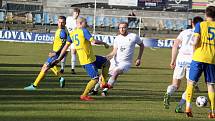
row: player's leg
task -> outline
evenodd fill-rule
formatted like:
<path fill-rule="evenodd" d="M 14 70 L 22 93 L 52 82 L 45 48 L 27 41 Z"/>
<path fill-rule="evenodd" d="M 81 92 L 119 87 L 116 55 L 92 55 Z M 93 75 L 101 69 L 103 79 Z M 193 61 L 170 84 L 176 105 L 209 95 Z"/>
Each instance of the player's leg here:
<path fill-rule="evenodd" d="M 60 73 L 64 73 L 66 61 L 66 57 L 68 52 L 67 50 L 64 57 L 61 61 L 61 65 L 60 63 L 61 66 Z"/>
<path fill-rule="evenodd" d="M 49 66 L 46 64 L 44 64 L 43 67 L 42 67 L 40 72 L 37 77 L 33 83 L 32 85 L 31 83 L 31 85 L 24 88 L 26 90 L 36 90 L 36 88 L 41 80 L 45 77 L 46 74 L 49 69 Z"/>
<path fill-rule="evenodd" d="M 192 61 L 190 66 L 189 79 L 187 82 L 186 93 L 186 109 L 185 111 L 188 117 L 193 117 L 192 113 L 192 109 L 191 105 L 193 94 L 194 84 L 197 83 L 200 77 L 203 70 L 202 65 L 203 67 L 203 63 L 194 61 Z"/>
<path fill-rule="evenodd" d="M 101 74 L 100 78 L 101 84 L 101 88 L 107 88 L 105 87 L 109 88 L 109 86 L 107 84 L 107 79 L 109 75 L 108 72 L 109 74 L 110 61 L 103 57 L 103 59 L 99 59 L 99 62 L 102 63 L 103 63 L 101 67 L 97 67 L 97 68 L 101 68 Z"/>
<path fill-rule="evenodd" d="M 183 109 L 182 108 L 183 106 L 186 102 L 186 90 L 182 95 L 181 99 L 177 106 L 176 105 L 175 112 L 178 113 L 183 113 Z M 189 80 L 189 76 L 190 66 L 190 61 L 188 61 L 186 67 L 186 79 Z M 198 88 L 197 84 L 194 85 L 195 89 L 196 89 L 197 86 Z"/>
<path fill-rule="evenodd" d="M 213 64 L 205 64 L 204 69 L 204 74 L 208 89 L 208 95 L 210 102 L 209 100 L 210 104 L 210 113 L 208 114 L 208 118 L 215 118 L 215 110 L 214 108 L 215 104 L 214 100 L 215 102 L 215 90 L 214 86 L 215 82 L 215 65 Z"/>
<path fill-rule="evenodd" d="M 210 111 L 208 117 L 211 118 L 215 118 L 215 112 L 214 108 L 215 104 L 214 103 L 215 97 L 215 93 L 214 84 L 207 84 L 208 90 L 208 95 L 210 102 Z"/>
<path fill-rule="evenodd" d="M 62 77 L 60 72 L 58 71 L 57 66 L 53 66 L 55 67 L 50 68 L 55 75 L 59 78 L 60 87 L 63 88 L 65 85 L 65 79 Z"/>
<path fill-rule="evenodd" d="M 122 74 L 123 72 L 124 71 L 118 68 L 116 68 L 112 71 L 111 76 L 108 81 L 108 85 L 112 88 L 113 88 L 117 80 L 118 76 Z M 107 96 L 108 90 L 111 88 L 104 88 L 101 94 L 103 96 Z"/>
<path fill-rule="evenodd" d="M 76 52 L 75 48 L 73 44 L 72 43 L 70 47 L 71 49 L 71 72 L 72 74 L 76 74 L 75 70 L 76 58 Z"/>
<path fill-rule="evenodd" d="M 186 90 L 182 95 L 181 99 L 177 106 L 176 105 L 175 112 L 178 113 L 183 113 L 183 107 L 182 109 L 183 106 L 186 102 Z"/>
<path fill-rule="evenodd" d="M 180 65 L 180 67 L 176 65 L 175 69 L 174 70 L 172 84 L 167 87 L 167 90 L 165 94 L 164 95 L 164 107 L 165 109 L 169 109 L 170 102 L 170 98 L 175 91 L 178 91 L 176 90 L 180 87 L 181 79 L 184 77 L 185 73 L 185 67 L 183 66 L 181 67 Z"/>
<path fill-rule="evenodd" d="M 98 71 L 94 64 L 92 63 L 93 64 L 88 64 L 83 66 L 86 71 L 91 78 L 91 79 L 88 83 L 84 91 L 80 97 L 80 99 L 86 101 L 93 100 L 92 98 L 88 96 L 88 95 L 90 91 L 95 85 L 98 81 L 99 75 L 98 76 Z"/>

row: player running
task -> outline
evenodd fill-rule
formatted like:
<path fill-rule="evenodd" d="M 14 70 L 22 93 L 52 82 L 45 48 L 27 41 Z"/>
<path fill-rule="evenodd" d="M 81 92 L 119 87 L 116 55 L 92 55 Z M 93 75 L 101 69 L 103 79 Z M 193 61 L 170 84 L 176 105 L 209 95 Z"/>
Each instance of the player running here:
<path fill-rule="evenodd" d="M 117 80 L 118 76 L 128 71 L 130 68 L 132 64 L 133 56 L 136 44 L 140 46 L 138 56 L 136 60 L 135 61 L 135 65 L 138 66 L 141 64 L 141 60 L 144 48 L 144 45 L 140 38 L 140 37 L 133 33 L 129 33 L 128 30 L 128 23 L 124 22 L 120 22 L 122 23 L 119 23 L 119 32 L 120 34 L 115 38 L 112 52 L 107 55 L 106 57 L 111 60 L 111 65 L 109 71 L 109 73 L 111 76 L 108 81 L 108 83 L 109 87 L 113 87 Z M 94 95 L 98 94 L 99 82 L 92 91 L 90 94 Z M 103 88 L 102 96 L 106 96 L 109 88 L 105 88 L 104 90 Z"/>
<path fill-rule="evenodd" d="M 61 61 L 61 68 L 60 72 L 63 73 L 64 73 L 65 64 L 66 60 L 67 53 L 70 51 L 71 51 L 71 72 L 72 74 L 76 74 L 75 70 L 76 58 L 76 51 L 73 44 L 71 44 L 69 48 L 68 48 L 65 56 Z M 76 23 L 78 16 L 79 18 L 80 13 L 80 9 L 78 8 L 74 8 L 73 10 L 73 14 L 72 16 L 68 16 L 66 19 L 66 26 L 69 32 L 70 33 L 75 30 L 76 26 L 77 26 Z"/>
<path fill-rule="evenodd" d="M 102 77 L 104 78 L 102 81 L 101 87 L 104 88 L 104 87 L 108 87 L 106 83 L 106 79 L 108 76 L 108 70 L 110 66 L 110 62 L 105 57 L 94 55 L 91 43 L 94 44 L 100 44 L 105 46 L 106 49 L 107 47 L 108 49 L 109 45 L 101 41 L 95 40 L 87 29 L 85 28 L 87 24 L 85 18 L 79 17 L 77 20 L 77 27 L 71 34 L 70 32 L 70 36 L 72 40 L 68 40 L 59 57 L 56 61 L 55 63 L 57 63 L 62 59 L 65 52 L 68 48 L 72 42 L 74 42 L 73 43 L 78 55 L 80 63 L 86 71 L 91 78 L 91 79 L 88 83 L 83 93 L 80 97 L 80 99 L 86 101 L 90 101 L 94 99 L 88 95 L 89 91 L 93 88 L 98 81 L 99 79 L 98 69 L 102 69 Z"/>
<path fill-rule="evenodd" d="M 181 80 L 186 74 L 186 78 L 188 81 L 189 77 L 190 64 L 192 60 L 193 50 L 192 42 L 193 44 L 193 42 L 194 28 L 196 24 L 203 21 L 203 18 L 202 18 L 198 16 L 196 17 L 194 17 L 192 23 L 192 27 L 193 29 L 187 29 L 183 31 L 179 34 L 177 38 L 174 42 L 174 44 L 172 48 L 172 53 L 170 67 L 174 70 L 172 84 L 167 87 L 167 90 L 164 96 L 164 106 L 167 110 L 169 108 L 170 102 L 170 98 L 173 93 L 180 87 Z M 175 111 L 177 113 L 183 112 L 182 108 L 183 104 L 185 104 L 186 101 L 185 96 L 186 98 L 186 94 L 185 92 L 182 94 L 182 98 L 180 102 L 176 108 Z M 179 46 L 181 46 L 178 53 L 177 53 Z M 197 86 L 196 84 L 196 88 L 198 88 Z"/>
<path fill-rule="evenodd" d="M 211 109 L 208 115 L 208 118 L 215 118 L 214 102 L 215 100 L 215 90 L 214 86 L 215 82 L 215 7 L 213 6 L 208 6 L 206 9 L 205 13 L 206 21 L 199 23 L 195 26 L 194 35 L 194 40 L 193 45 L 195 49 L 190 67 L 189 80 L 187 83 L 186 94 L 186 115 L 189 117 L 193 117 L 192 112 L 191 104 L 193 95 L 193 85 L 198 82 L 202 72 L 204 72 L 205 81 L 207 85 L 208 91 L 208 95 L 210 102 L 210 109 Z"/>
<path fill-rule="evenodd" d="M 66 17 L 64 16 L 59 16 L 58 19 L 58 29 L 56 30 L 54 39 L 53 44 L 53 51 L 49 53 L 49 57 L 43 66 L 39 74 L 33 84 L 24 88 L 26 90 L 36 90 L 36 88 L 41 80 L 44 78 L 49 69 L 51 69 L 54 73 L 55 75 L 59 77 L 60 87 L 63 88 L 65 84 L 65 79 L 62 77 L 57 68 L 56 65 L 52 64 L 53 61 L 58 58 L 62 49 L 66 43 L 67 40 L 70 40 L 69 34 L 65 26 L 66 22 Z"/>

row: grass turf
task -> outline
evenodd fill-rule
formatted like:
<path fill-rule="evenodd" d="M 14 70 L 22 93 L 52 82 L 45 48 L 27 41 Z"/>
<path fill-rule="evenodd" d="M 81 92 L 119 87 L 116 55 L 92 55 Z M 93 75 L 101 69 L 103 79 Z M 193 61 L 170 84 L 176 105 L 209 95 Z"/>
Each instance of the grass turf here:
<path fill-rule="evenodd" d="M 131 70 L 127 73 L 119 77 L 117 85 L 111 90 L 108 97 L 94 96 L 95 101 L 88 102 L 80 101 L 79 97 L 86 85 L 89 79 L 84 70 L 78 65 L 76 69 L 77 73 L 75 76 L 70 73 L 70 55 L 67 59 L 67 64 L 64 76 L 66 80 L 66 88 L 59 88 L 58 78 L 54 76 L 54 74 L 50 72 L 45 79 L 41 81 L 39 88 L 35 91 L 24 91 L 23 88 L 33 82 L 47 57 L 48 53 L 51 49 L 51 44 L 36 44 L 24 43 L 0 42 L 1 51 L 0 52 L 0 121 L 173 121 L 171 120 L 177 121 L 186 120 L 193 121 L 200 120 L 198 121 L 208 120 L 207 115 L 208 106 L 205 108 L 197 108 L 193 102 L 193 110 L 194 118 L 188 118 L 183 114 L 175 114 L 174 109 L 181 96 L 182 93 L 186 86 L 185 81 L 183 81 L 179 90 L 171 99 L 171 104 L 170 109 L 164 109 L 163 104 L 163 95 L 171 81 L 172 75 L 172 71 L 169 67 L 171 49 L 161 49 L 151 50 L 150 48 L 146 48 L 143 55 L 141 67 L 132 66 Z M 110 49 L 104 49 L 104 47 L 94 47 L 94 53 L 101 55 L 105 55 L 112 50 Z M 200 84 L 201 93 L 196 93 L 195 96 L 200 95 L 206 95 L 206 86 L 201 79 Z M 137 55 L 138 49 L 136 49 L 135 58 Z"/>

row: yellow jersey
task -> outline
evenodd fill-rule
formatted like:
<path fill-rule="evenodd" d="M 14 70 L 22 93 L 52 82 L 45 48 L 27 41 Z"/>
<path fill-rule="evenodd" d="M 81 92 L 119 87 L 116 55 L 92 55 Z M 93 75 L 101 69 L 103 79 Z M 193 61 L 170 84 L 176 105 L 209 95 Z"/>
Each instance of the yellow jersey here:
<path fill-rule="evenodd" d="M 66 43 L 67 40 L 70 40 L 70 37 L 68 32 L 66 28 L 62 28 L 64 29 L 58 29 L 56 30 L 54 39 L 53 44 L 53 51 L 57 53 L 60 53 L 62 49 Z"/>
<path fill-rule="evenodd" d="M 206 21 L 196 24 L 194 32 L 194 36 L 200 36 L 200 39 L 197 45 L 193 56 L 193 60 L 195 61 L 207 63 L 211 64 L 215 64 L 215 22 L 211 21 Z"/>
<path fill-rule="evenodd" d="M 79 59 L 80 65 L 84 65 L 89 64 L 95 61 L 96 59 L 96 58 L 93 52 L 92 48 L 91 41 L 94 40 L 92 36 L 89 31 L 85 28 L 81 28 L 83 29 L 76 29 L 72 32 L 70 33 L 70 37 L 72 41 L 66 41 L 68 42 L 66 43 L 70 45 L 72 43 L 73 43 L 78 55 Z"/>

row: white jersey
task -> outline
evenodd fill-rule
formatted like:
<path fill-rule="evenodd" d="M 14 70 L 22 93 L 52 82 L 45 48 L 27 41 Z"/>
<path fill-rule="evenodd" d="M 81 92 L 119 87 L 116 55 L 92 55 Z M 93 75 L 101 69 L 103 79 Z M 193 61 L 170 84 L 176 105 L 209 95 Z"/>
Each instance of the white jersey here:
<path fill-rule="evenodd" d="M 182 56 L 185 55 L 183 56 L 189 55 L 187 56 L 192 56 L 193 54 L 193 47 L 192 45 L 193 41 L 194 29 L 187 29 L 183 31 L 178 35 L 177 39 L 181 40 L 182 41 L 181 44 L 181 49 L 180 47 L 179 52 L 178 54 Z"/>
<path fill-rule="evenodd" d="M 194 29 L 187 29 L 183 31 L 182 31 L 177 38 L 177 39 L 181 40 L 181 49 L 180 47 L 179 51 L 176 61 L 176 66 L 174 70 L 173 78 L 178 79 L 182 79 L 185 75 L 186 73 L 186 78 L 189 79 L 189 76 L 190 64 L 192 60 L 193 51 L 193 47 L 192 45 L 193 41 Z"/>
<path fill-rule="evenodd" d="M 77 21 L 74 17 L 73 19 L 73 16 L 68 16 L 66 19 L 66 26 L 70 34 L 70 32 L 71 32 L 77 27 L 76 22 Z"/>
<path fill-rule="evenodd" d="M 137 44 L 141 44 L 142 42 L 140 38 L 140 37 L 133 33 L 128 33 L 128 35 L 126 36 L 118 35 L 114 40 L 114 48 L 117 48 L 117 54 L 113 57 L 115 58 L 113 58 L 116 63 L 122 62 L 127 63 L 132 63 L 133 56 L 136 43 Z"/>

